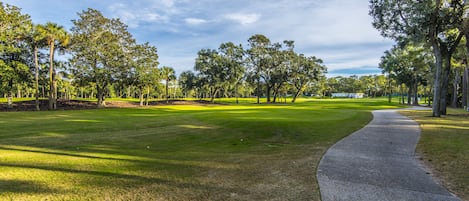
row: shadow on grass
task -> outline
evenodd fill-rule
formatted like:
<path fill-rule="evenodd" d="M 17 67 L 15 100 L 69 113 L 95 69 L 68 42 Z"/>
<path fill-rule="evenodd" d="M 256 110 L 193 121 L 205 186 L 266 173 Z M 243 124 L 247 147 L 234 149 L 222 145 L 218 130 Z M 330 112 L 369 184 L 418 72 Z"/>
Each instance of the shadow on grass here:
<path fill-rule="evenodd" d="M 17 151 L 28 152 L 32 153 L 47 154 L 64 156 L 68 156 L 75 157 L 93 159 L 113 160 L 123 161 L 136 162 L 141 162 L 141 160 L 126 159 L 120 158 L 102 157 L 98 156 L 94 156 L 78 154 L 67 153 L 56 151 L 48 151 L 34 150 L 26 149 L 14 148 L 2 146 L 0 144 L 0 150 Z"/>
<path fill-rule="evenodd" d="M 121 179 L 137 183 L 157 184 L 176 187 L 177 188 L 187 188 L 201 190 L 207 190 L 207 189 L 225 192 L 230 192 L 234 191 L 239 192 L 245 191 L 241 188 L 225 188 L 217 186 L 201 184 L 199 183 L 189 183 L 166 180 L 158 178 L 154 178 L 141 176 L 137 175 L 123 174 L 108 172 L 89 170 L 81 170 L 57 167 L 49 166 L 32 165 L 20 164 L 0 163 L 0 167 L 21 168 L 33 169 L 51 171 L 67 173 L 78 174 L 85 174 L 89 175 L 102 177 L 116 179 Z M 29 193 L 33 192 L 50 193 L 54 192 L 54 191 L 38 184 L 31 182 L 27 181 L 5 180 L 0 180 L 0 187 L 8 186 L 5 188 L 0 188 L 0 192 L 10 192 Z M 107 183 L 108 186 L 118 185 L 119 184 Z"/>
<path fill-rule="evenodd" d="M 11 179 L 11 180 L 0 179 L 0 194 L 5 193 L 59 193 L 59 191 L 50 188 L 41 184 L 31 181 L 24 181 Z"/>

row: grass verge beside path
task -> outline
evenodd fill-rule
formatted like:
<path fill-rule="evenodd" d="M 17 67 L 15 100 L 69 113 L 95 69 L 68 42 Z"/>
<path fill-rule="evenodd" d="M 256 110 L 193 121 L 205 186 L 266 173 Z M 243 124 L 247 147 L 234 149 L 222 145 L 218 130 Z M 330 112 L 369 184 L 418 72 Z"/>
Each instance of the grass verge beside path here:
<path fill-rule="evenodd" d="M 374 109 L 397 108 L 381 100 L 365 100 L 321 100 L 301 101 L 295 104 L 263 105 L 180 105 L 137 108 L 70 111 L 18 112 L 0 113 L 0 198 L 15 200 L 320 200 L 315 175 L 316 166 L 325 150 L 337 141 L 368 123 L 372 117 L 369 111 Z"/>
<path fill-rule="evenodd" d="M 469 200 L 469 117 L 469 113 L 462 110 L 448 109 L 448 115 L 437 118 L 431 117 L 431 111 L 404 111 L 401 113 L 413 119 L 419 123 L 422 130 L 422 134 L 418 145 L 417 150 L 423 162 L 431 167 L 434 175 L 441 179 L 445 186 L 454 193 L 464 200 Z"/>

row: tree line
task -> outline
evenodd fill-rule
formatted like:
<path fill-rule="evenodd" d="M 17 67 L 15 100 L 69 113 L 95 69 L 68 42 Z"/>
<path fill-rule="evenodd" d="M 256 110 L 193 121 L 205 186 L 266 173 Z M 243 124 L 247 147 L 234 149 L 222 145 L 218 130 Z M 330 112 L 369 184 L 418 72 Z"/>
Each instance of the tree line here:
<path fill-rule="evenodd" d="M 326 71 L 322 60 L 313 56 L 309 57 L 295 52 L 293 40 L 280 43 L 272 43 L 266 36 L 258 34 L 248 39 L 249 48 L 245 49 L 240 45 L 229 42 L 221 44 L 218 49 L 203 49 L 198 52 L 193 71 L 182 72 L 177 80 L 175 69 L 167 66 L 159 67 L 157 49 L 148 43 L 138 44 L 123 22 L 118 19 L 105 18 L 99 10 L 88 9 L 78 13 L 78 18 L 74 20 L 72 28 L 68 31 L 62 26 L 51 22 L 44 24 L 33 24 L 29 15 L 21 13 L 21 8 L 0 2 L 0 95 L 7 97 L 10 106 L 14 94 L 18 97 L 35 96 L 37 109 L 39 110 L 40 98 L 48 97 L 48 109 L 57 109 L 57 99 L 84 98 L 96 98 L 98 107 L 105 106 L 105 97 L 138 97 L 141 105 L 148 104 L 149 97 L 168 98 L 177 96 L 207 98 L 212 100 L 217 97 L 249 97 L 254 96 L 261 97 L 266 96 L 268 102 L 276 102 L 281 95 L 294 94 L 293 102 L 311 83 L 319 81 Z"/>
<path fill-rule="evenodd" d="M 432 115 L 438 117 L 447 113 L 447 106 L 460 107 L 469 107 L 469 69 L 468 65 L 469 41 L 469 22 L 467 1 L 461 0 L 446 0 L 424 1 L 402 0 L 370 0 L 370 14 L 373 18 L 373 26 L 385 37 L 395 40 L 396 44 L 393 48 L 385 52 L 381 60 L 380 66 L 387 75 L 398 83 L 406 86 L 409 92 L 414 94 L 414 103 L 418 105 L 416 93 L 419 87 L 431 86 L 432 99 Z"/>
<path fill-rule="evenodd" d="M 18 97 L 22 97 L 21 92 L 29 95 L 34 94 L 36 101 L 36 109 L 39 110 L 39 96 L 48 97 L 48 109 L 56 109 L 58 96 L 61 93 L 61 98 L 84 97 L 97 97 L 98 107 L 105 106 L 104 98 L 111 90 L 120 95 L 124 94 L 127 87 L 132 87 L 133 94 L 138 93 L 142 98 L 144 94 L 149 94 L 165 75 L 164 73 L 174 73 L 174 71 L 165 71 L 165 68 L 158 68 L 158 56 L 156 47 L 152 46 L 147 43 L 139 44 L 127 30 L 127 26 L 118 19 L 111 19 L 104 17 L 100 11 L 89 9 L 78 14 L 78 19 L 72 20 L 73 26 L 70 31 L 65 30 L 63 26 L 50 22 L 43 24 L 33 24 L 28 14 L 21 13 L 21 9 L 15 6 L 0 3 L 0 92 L 8 98 L 9 105 L 11 105 L 12 94 L 16 91 Z M 68 59 L 56 60 L 57 53 L 64 55 Z"/>
<path fill-rule="evenodd" d="M 435 86 L 436 59 L 428 43 L 398 32 L 401 28 L 391 34 L 389 26 L 380 28 L 381 24 L 389 22 L 378 17 L 389 12 L 378 6 L 384 6 L 384 2 L 394 1 L 371 1 L 371 15 L 375 17 L 374 26 L 383 30 L 385 36 L 399 38 L 398 43 L 393 49 L 386 51 L 381 60 L 380 67 L 386 75 L 355 76 L 326 78 L 327 69 L 320 58 L 309 56 L 296 52 L 294 41 L 273 42 L 266 36 L 259 34 L 251 36 L 247 41 L 247 48 L 231 42 L 222 43 L 217 49 L 202 49 L 197 53 L 193 70 L 181 72 L 178 77 L 172 67 L 165 66 L 159 67 L 157 48 L 148 43 L 138 44 L 123 22 L 118 19 L 105 18 L 99 10 L 89 9 L 79 12 L 70 31 L 52 21 L 45 24 L 33 24 L 28 14 L 21 13 L 21 9 L 15 6 L 0 3 L 0 95 L 10 100 L 14 97 L 35 97 L 37 110 L 39 110 L 39 99 L 48 97 L 48 109 L 56 109 L 58 99 L 89 98 L 97 98 L 98 107 L 105 106 L 105 97 L 130 97 L 139 98 L 141 106 L 147 104 L 150 98 L 166 99 L 180 97 L 207 98 L 211 101 L 218 97 L 257 97 L 258 104 L 261 97 L 265 97 L 267 102 L 277 102 L 290 95 L 293 103 L 301 95 L 329 96 L 337 92 L 363 92 L 369 97 L 402 94 L 409 94 L 407 103 L 418 103 L 419 94 L 435 93 L 429 86 Z M 451 55 L 451 78 L 454 78 L 452 90 L 446 90 L 446 94 L 452 96 L 452 105 L 460 106 L 467 101 L 467 84 L 466 50 L 463 44 L 467 37 L 462 37 L 458 29 L 452 29 L 447 33 L 449 41 L 452 35 L 457 35 L 454 40 L 460 41 Z M 400 6 L 399 2 L 392 5 Z"/>
<path fill-rule="evenodd" d="M 294 50 L 294 42 L 285 40 L 281 43 L 272 43 L 268 37 L 260 34 L 252 35 L 248 40 L 249 48 L 244 50 L 241 44 L 237 45 L 231 42 L 221 44 L 218 49 L 203 49 L 199 51 L 195 63 L 194 69 L 196 73 L 189 71 L 183 72 L 180 77 L 182 90 L 186 92 L 195 89 L 196 96 L 204 96 L 209 97 L 212 102 L 215 97 L 226 97 L 253 96 L 257 96 L 257 103 L 260 103 L 260 97 L 266 97 L 266 102 L 277 102 L 280 96 L 290 94 L 293 96 L 292 102 L 294 102 L 298 96 L 302 95 L 305 89 L 313 83 L 318 82 L 327 70 L 322 60 L 313 56 L 308 57 L 303 54 L 296 53 Z"/>

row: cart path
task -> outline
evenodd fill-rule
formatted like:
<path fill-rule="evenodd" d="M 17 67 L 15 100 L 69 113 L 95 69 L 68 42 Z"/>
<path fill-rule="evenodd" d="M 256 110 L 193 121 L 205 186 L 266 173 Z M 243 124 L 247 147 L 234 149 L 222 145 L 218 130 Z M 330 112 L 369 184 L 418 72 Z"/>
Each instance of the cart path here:
<path fill-rule="evenodd" d="M 319 164 L 317 175 L 322 201 L 363 201 L 370 200 L 392 201 L 401 200 L 424 201 L 461 201 L 436 182 L 421 166 L 415 159 L 415 150 L 420 134 L 420 129 L 418 123 L 400 114 L 395 110 L 372 111 L 374 118 L 367 126 L 336 143 L 324 155 Z"/>

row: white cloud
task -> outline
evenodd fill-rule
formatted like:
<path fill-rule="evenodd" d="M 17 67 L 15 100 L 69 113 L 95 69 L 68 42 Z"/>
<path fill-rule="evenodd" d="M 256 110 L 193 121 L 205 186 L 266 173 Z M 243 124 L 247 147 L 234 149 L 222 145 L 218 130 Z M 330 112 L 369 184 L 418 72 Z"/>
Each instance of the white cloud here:
<path fill-rule="evenodd" d="M 251 24 L 257 22 L 260 18 L 261 15 L 259 14 L 254 13 L 250 14 L 238 13 L 230 13 L 232 14 L 228 14 L 224 15 L 224 18 L 230 20 L 235 21 L 243 25 Z"/>
<path fill-rule="evenodd" d="M 169 8 L 173 7 L 175 2 L 174 0 L 162 0 L 161 3 L 165 6 Z"/>
<path fill-rule="evenodd" d="M 140 26 L 142 22 L 151 23 L 167 23 L 169 20 L 169 15 L 159 10 L 156 6 L 142 7 L 138 4 L 126 3 L 115 3 L 108 6 L 108 8 L 112 15 L 112 17 L 116 17 L 119 18 L 131 28 L 136 28 Z M 161 1 L 161 4 L 168 8 L 168 9 L 172 7 L 174 3 L 172 0 Z"/>
<path fill-rule="evenodd" d="M 207 23 L 207 20 L 196 18 L 186 18 L 185 20 L 186 24 L 191 25 L 198 25 L 202 24 Z"/>

